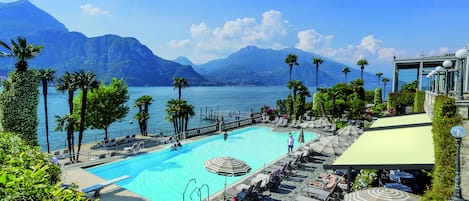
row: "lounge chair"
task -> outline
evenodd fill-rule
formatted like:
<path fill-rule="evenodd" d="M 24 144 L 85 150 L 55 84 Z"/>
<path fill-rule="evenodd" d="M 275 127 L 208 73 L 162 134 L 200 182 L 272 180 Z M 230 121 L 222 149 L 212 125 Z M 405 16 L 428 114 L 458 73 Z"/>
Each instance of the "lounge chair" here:
<path fill-rule="evenodd" d="M 287 127 L 288 125 L 288 119 L 286 119 L 284 118 L 279 126 L 282 127 Z"/>
<path fill-rule="evenodd" d="M 270 122 L 275 125 L 276 124 L 277 124 L 280 118 L 279 118 L 277 115 L 273 121 Z"/>
<path fill-rule="evenodd" d="M 86 194 L 92 192 L 94 192 L 94 197 L 99 197 L 100 193 L 100 192 L 103 188 L 115 183 L 119 182 L 120 181 L 130 178 L 131 177 L 127 175 L 123 175 L 125 176 L 122 176 L 97 184 L 84 188 L 81 190 Z"/>
<path fill-rule="evenodd" d="M 139 145 L 139 143 L 134 143 L 132 146 L 128 147 L 124 147 L 124 149 L 122 150 L 130 152 L 135 152 L 137 149 Z"/>
<path fill-rule="evenodd" d="M 277 126 L 280 126 L 282 123 L 283 125 L 284 119 L 283 117 L 280 117 L 275 125 L 275 126 L 279 127 Z"/>

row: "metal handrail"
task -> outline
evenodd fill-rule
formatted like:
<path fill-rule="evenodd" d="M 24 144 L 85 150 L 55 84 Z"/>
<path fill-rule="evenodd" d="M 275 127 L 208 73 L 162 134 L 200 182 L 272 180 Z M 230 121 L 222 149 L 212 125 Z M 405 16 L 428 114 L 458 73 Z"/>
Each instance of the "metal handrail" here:
<path fill-rule="evenodd" d="M 188 187 L 192 180 L 193 182 L 194 180 L 194 184 L 196 184 L 196 179 L 194 178 L 190 179 L 186 184 L 186 186 L 183 193 L 183 201 L 185 200 L 185 192 L 186 192 Z"/>

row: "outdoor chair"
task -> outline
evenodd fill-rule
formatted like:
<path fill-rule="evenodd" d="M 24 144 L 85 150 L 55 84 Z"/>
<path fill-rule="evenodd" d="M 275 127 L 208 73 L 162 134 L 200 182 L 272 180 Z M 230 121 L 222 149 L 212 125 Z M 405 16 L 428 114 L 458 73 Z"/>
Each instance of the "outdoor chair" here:
<path fill-rule="evenodd" d="M 123 147 L 125 148 L 122 150 L 127 151 L 130 153 L 131 152 L 135 152 L 137 149 L 139 145 L 139 143 L 134 143 L 132 146 L 128 147 Z"/>

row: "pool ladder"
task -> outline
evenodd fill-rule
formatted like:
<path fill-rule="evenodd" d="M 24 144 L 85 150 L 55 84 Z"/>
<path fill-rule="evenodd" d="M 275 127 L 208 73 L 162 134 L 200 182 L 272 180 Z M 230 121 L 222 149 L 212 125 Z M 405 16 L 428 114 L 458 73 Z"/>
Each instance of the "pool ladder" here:
<path fill-rule="evenodd" d="M 207 199 L 203 200 L 205 201 L 209 201 L 209 186 L 207 184 L 203 184 L 199 187 L 195 187 L 191 193 L 190 195 L 191 201 L 193 201 L 192 197 L 193 193 L 197 191 L 198 193 L 199 201 L 202 201 L 201 189 L 204 187 L 208 188 L 207 189 Z"/>
<path fill-rule="evenodd" d="M 190 195 L 191 201 L 193 200 L 192 197 L 193 193 L 197 190 L 199 198 L 200 201 L 202 201 L 201 193 L 201 189 L 204 187 L 208 188 L 207 189 L 207 197 L 206 201 L 209 201 L 209 186 L 207 184 L 203 184 L 199 187 L 195 186 Z M 194 178 L 192 179 L 190 179 L 187 183 L 182 196 L 183 197 L 183 201 L 185 201 L 185 194 L 190 183 L 193 182 L 196 184 L 196 179 Z"/>

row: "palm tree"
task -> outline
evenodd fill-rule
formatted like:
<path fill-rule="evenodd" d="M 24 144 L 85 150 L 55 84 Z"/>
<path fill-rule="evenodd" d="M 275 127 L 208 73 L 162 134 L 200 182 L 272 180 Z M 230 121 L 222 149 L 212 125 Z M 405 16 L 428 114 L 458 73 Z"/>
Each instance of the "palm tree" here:
<path fill-rule="evenodd" d="M 380 83 L 381 77 L 383 74 L 382 72 L 378 72 L 375 74 L 378 78 L 378 89 L 380 87 Z"/>
<path fill-rule="evenodd" d="M 63 92 L 67 91 L 68 95 L 69 113 L 69 115 L 73 116 L 73 104 L 74 92 L 78 89 L 78 85 L 76 83 L 74 74 L 72 74 L 68 72 L 67 71 L 64 75 L 57 80 L 56 87 L 57 91 L 62 92 Z M 69 145 L 69 151 L 70 153 L 74 152 L 74 134 L 73 136 L 74 131 L 74 127 L 72 126 L 68 126 L 66 127 L 67 131 L 67 139 L 70 144 Z M 74 156 L 73 159 L 74 161 Z"/>
<path fill-rule="evenodd" d="M 314 58 L 312 62 L 316 65 L 316 83 L 315 81 L 316 87 L 316 91 L 318 87 L 318 73 L 319 65 L 323 63 L 323 59 L 321 57 L 317 57 L 315 58 Z"/>
<path fill-rule="evenodd" d="M 48 83 L 49 81 L 53 81 L 54 79 L 55 70 L 49 68 L 47 69 L 39 69 L 40 78 L 42 82 L 43 95 L 44 101 L 45 121 L 46 138 L 47 148 L 48 153 L 50 153 L 49 137 L 48 120 L 48 112 L 47 101 L 48 87 Z"/>
<path fill-rule="evenodd" d="M 146 136 L 147 134 L 147 122 L 150 117 L 148 109 L 149 106 L 152 102 L 152 97 L 148 95 L 143 95 L 136 100 L 134 104 L 134 107 L 138 107 L 139 108 L 139 112 L 133 117 L 139 122 L 139 127 L 142 135 Z"/>
<path fill-rule="evenodd" d="M 357 63 L 358 66 L 359 64 L 361 71 L 361 78 L 363 81 L 363 72 L 366 65 L 367 67 L 368 63 L 366 59 L 360 59 Z"/>
<path fill-rule="evenodd" d="M 285 64 L 286 62 L 289 66 L 289 70 L 290 72 L 289 83 L 291 80 L 292 72 L 292 68 L 294 64 L 295 65 L 298 66 L 299 64 L 297 62 L 297 56 L 294 54 L 289 54 L 285 60 Z"/>
<path fill-rule="evenodd" d="M 173 83 L 174 89 L 178 88 L 178 100 L 181 100 L 181 93 L 183 88 L 189 87 L 189 85 L 185 78 L 173 78 Z"/>
<path fill-rule="evenodd" d="M 301 84 L 303 83 L 299 80 L 292 80 L 294 81 L 290 81 L 287 86 L 290 90 L 293 90 L 293 100 L 295 100 L 297 93 L 299 89 L 299 86 L 303 85 Z"/>
<path fill-rule="evenodd" d="M 37 46 L 29 44 L 27 42 L 25 38 L 21 36 L 17 37 L 17 42 L 15 42 L 12 38 L 11 41 L 11 46 L 10 46 L 5 43 L 1 41 L 0 40 L 0 45 L 2 46 L 10 52 L 0 52 L 0 57 L 14 57 L 17 59 L 17 63 L 15 65 L 17 70 L 20 71 L 26 71 L 28 66 L 27 60 L 31 59 L 38 55 L 41 51 L 43 47 L 41 46 Z"/>
<path fill-rule="evenodd" d="M 382 79 L 382 81 L 384 86 L 383 89 L 383 96 L 386 97 L 386 85 L 388 81 L 389 83 L 389 79 L 385 77 Z M 383 102 L 385 100 L 383 97 Z"/>
<path fill-rule="evenodd" d="M 80 115 L 79 136 L 78 142 L 77 159 L 78 160 L 80 152 L 83 135 L 85 127 L 85 120 L 86 106 L 88 90 L 93 90 L 97 88 L 98 88 L 99 84 L 96 80 L 96 76 L 97 75 L 92 72 L 85 72 L 81 70 L 76 73 L 75 74 L 75 79 L 77 86 L 81 89 L 82 95 Z"/>
<path fill-rule="evenodd" d="M 342 71 L 344 74 L 344 83 L 348 82 L 347 81 L 347 74 L 351 72 L 349 68 L 348 67 L 344 67 L 342 70 Z"/>
<path fill-rule="evenodd" d="M 64 126 L 67 131 L 67 142 L 69 153 L 70 161 L 74 162 L 73 161 L 75 160 L 74 157 L 75 156 L 74 151 L 74 142 L 73 131 L 76 123 L 76 119 L 75 118 L 72 114 L 67 114 L 63 116 L 62 117 L 57 115 L 55 116 L 57 124 L 56 125 L 55 131 L 62 131 L 64 130 Z M 71 133 L 68 131 L 72 131 Z"/>

